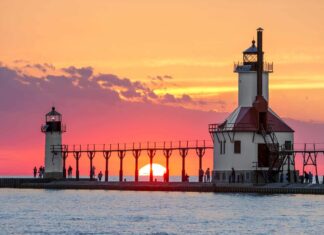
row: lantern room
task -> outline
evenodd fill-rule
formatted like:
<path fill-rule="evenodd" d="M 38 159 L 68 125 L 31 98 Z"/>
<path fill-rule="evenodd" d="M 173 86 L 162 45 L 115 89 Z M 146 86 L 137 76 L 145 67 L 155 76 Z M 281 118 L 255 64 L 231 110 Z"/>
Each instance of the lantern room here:
<path fill-rule="evenodd" d="M 61 122 L 62 118 L 62 115 L 54 109 L 56 108 L 54 107 L 52 107 L 52 110 L 48 113 L 46 115 L 46 123 L 51 122 Z"/>
<path fill-rule="evenodd" d="M 257 47 L 255 45 L 255 40 L 252 40 L 252 45 L 244 51 L 243 52 L 243 65 L 250 65 L 256 69 L 257 59 L 258 59 L 257 54 Z"/>
<path fill-rule="evenodd" d="M 52 106 L 52 110 L 45 115 L 45 125 L 42 125 L 42 132 L 65 132 L 65 126 L 62 125 L 62 115 L 54 109 L 56 108 Z"/>

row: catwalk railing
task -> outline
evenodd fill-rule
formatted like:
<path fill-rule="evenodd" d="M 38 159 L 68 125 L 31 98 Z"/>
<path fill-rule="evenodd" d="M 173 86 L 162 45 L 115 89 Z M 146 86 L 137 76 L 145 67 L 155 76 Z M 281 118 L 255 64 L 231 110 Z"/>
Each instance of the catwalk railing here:
<path fill-rule="evenodd" d="M 302 173 L 304 174 L 305 172 L 305 168 L 308 166 L 313 167 L 313 168 L 315 172 L 315 177 L 316 183 L 319 183 L 318 174 L 318 158 L 320 157 L 324 158 L 324 143 L 306 143 L 302 144 L 294 144 L 293 148 L 294 150 L 292 154 L 296 159 L 296 155 L 301 155 L 303 163 Z"/>
<path fill-rule="evenodd" d="M 169 158 L 175 153 L 182 158 L 182 163 L 181 178 L 183 182 L 186 181 L 186 168 L 185 170 L 186 159 L 189 151 L 194 152 L 198 158 L 198 167 L 199 165 L 198 176 L 199 182 L 203 181 L 202 161 L 206 151 L 214 148 L 212 141 L 202 140 L 198 141 L 179 141 L 153 142 L 105 144 L 67 145 L 54 145 L 51 147 L 54 155 L 61 152 L 63 160 L 63 177 L 66 178 L 66 160 L 69 155 L 71 155 L 75 158 L 76 166 L 76 179 L 79 180 L 79 163 L 81 156 L 86 155 L 90 161 L 90 172 L 89 170 L 90 179 L 93 179 L 93 160 L 95 156 L 101 155 L 105 160 L 105 181 L 108 181 L 109 173 L 109 159 L 114 154 L 118 157 L 120 162 L 119 171 L 119 181 L 123 181 L 123 161 L 127 153 L 131 153 L 133 155 L 135 162 L 135 181 L 139 181 L 139 168 L 138 161 L 140 157 L 146 154 L 149 159 L 150 165 L 149 181 L 153 182 L 153 171 L 152 167 L 154 158 L 159 150 L 164 156 L 166 161 L 165 165 L 166 169 L 165 176 L 165 181 L 169 182 Z M 288 148 L 280 145 L 279 152 L 281 164 L 287 166 L 289 171 L 296 172 L 296 158 L 301 158 L 302 162 L 302 173 L 304 173 L 307 167 L 315 171 L 315 179 L 317 183 L 319 182 L 318 177 L 318 157 L 324 157 L 324 143 L 313 144 L 309 143 L 303 144 L 294 144 Z M 287 176 L 289 182 L 293 182 L 289 173 Z"/>
<path fill-rule="evenodd" d="M 233 71 L 236 72 L 242 72 L 257 71 L 257 64 L 255 63 L 248 64 L 243 62 L 236 62 L 235 64 L 234 62 Z M 263 65 L 263 71 L 266 72 L 272 73 L 273 71 L 273 62 L 269 63 L 270 62 L 264 62 Z"/>
<path fill-rule="evenodd" d="M 207 149 L 213 149 L 213 145 L 212 141 L 202 140 L 196 140 L 194 141 L 176 141 L 152 142 L 130 143 L 104 144 L 100 145 L 96 144 L 78 145 L 53 145 L 51 148 L 54 155 L 61 152 L 63 160 L 63 177 L 66 178 L 66 160 L 70 153 L 72 154 L 76 161 L 76 179 L 79 180 L 79 162 L 82 154 L 86 154 L 90 161 L 90 179 L 93 179 L 93 159 L 98 154 L 102 154 L 105 160 L 105 181 L 108 181 L 109 173 L 109 159 L 114 152 L 120 160 L 119 181 L 123 181 L 123 160 L 128 152 L 132 153 L 135 160 L 135 181 L 137 182 L 139 177 L 138 160 L 142 153 L 146 152 L 150 162 L 150 170 L 149 179 L 151 183 L 153 180 L 153 160 L 157 152 L 158 151 L 162 152 L 166 160 L 166 171 L 164 177 L 165 182 L 169 182 L 169 159 L 176 150 L 182 159 L 182 170 L 181 174 L 183 182 L 187 180 L 187 176 L 185 166 L 185 161 L 189 151 L 194 151 L 198 157 L 199 168 L 198 177 L 200 183 L 203 179 L 202 160 Z"/>
<path fill-rule="evenodd" d="M 318 185 L 319 181 L 318 174 L 318 159 L 320 156 L 324 159 L 324 143 L 296 143 L 288 147 L 284 145 L 279 147 L 278 154 L 280 158 L 281 166 L 281 171 L 283 171 L 283 166 L 286 166 L 287 174 L 287 182 L 296 182 L 298 181 L 296 173 L 296 159 L 301 157 L 302 163 L 302 169 L 300 177 L 301 177 L 300 182 L 306 182 L 304 178 L 306 171 L 306 166 L 311 171 L 315 172 L 315 181 Z M 291 178 L 292 176 L 291 172 L 293 172 L 294 179 Z M 278 168 L 278 173 L 280 170 Z"/>

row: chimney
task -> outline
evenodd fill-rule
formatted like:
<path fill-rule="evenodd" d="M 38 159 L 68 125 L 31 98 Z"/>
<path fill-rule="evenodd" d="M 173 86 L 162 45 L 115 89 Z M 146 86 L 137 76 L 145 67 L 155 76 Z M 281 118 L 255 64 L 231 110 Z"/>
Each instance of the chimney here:
<path fill-rule="evenodd" d="M 262 83 L 263 65 L 263 57 L 262 40 L 262 34 L 263 30 L 260 26 L 257 30 L 257 94 L 258 96 L 262 96 Z"/>
<path fill-rule="evenodd" d="M 268 107 L 268 103 L 263 96 L 263 88 L 262 82 L 263 68 L 263 58 L 262 41 L 262 37 L 263 29 L 258 27 L 257 32 L 257 94 L 256 99 L 253 105 L 257 111 L 258 125 L 260 133 L 264 128 L 264 130 L 268 130 L 267 116 Z"/>

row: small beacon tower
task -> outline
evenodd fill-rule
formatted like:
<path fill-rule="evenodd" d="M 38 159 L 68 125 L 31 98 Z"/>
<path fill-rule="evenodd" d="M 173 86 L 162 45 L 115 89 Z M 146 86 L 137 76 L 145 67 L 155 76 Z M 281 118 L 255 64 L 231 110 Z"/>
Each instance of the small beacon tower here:
<path fill-rule="evenodd" d="M 52 145 L 62 145 L 62 133 L 66 131 L 65 125 L 62 125 L 62 115 L 54 109 L 56 108 L 53 106 L 51 111 L 45 115 L 45 124 L 41 126 L 41 130 L 45 135 L 45 178 L 53 178 L 58 179 L 63 178 L 63 168 L 62 170 L 63 161 L 61 152 L 59 151 L 55 153 L 52 152 Z"/>

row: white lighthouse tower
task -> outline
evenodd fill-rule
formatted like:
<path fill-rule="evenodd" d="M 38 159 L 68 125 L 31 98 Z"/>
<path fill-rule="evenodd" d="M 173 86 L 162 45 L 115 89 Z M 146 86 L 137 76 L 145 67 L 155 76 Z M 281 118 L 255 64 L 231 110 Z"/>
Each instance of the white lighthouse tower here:
<path fill-rule="evenodd" d="M 61 152 L 57 152 L 53 153 L 52 148 L 53 145 L 62 145 L 62 133 L 66 131 L 65 125 L 62 125 L 62 115 L 54 109 L 56 108 L 53 106 L 51 111 L 45 115 L 45 123 L 40 130 L 45 134 L 45 178 L 52 178 L 59 179 L 63 177 L 63 169 L 62 167 L 63 161 Z"/>
<path fill-rule="evenodd" d="M 269 98 L 269 74 L 273 72 L 273 64 L 263 62 L 262 38 L 263 28 L 257 28 L 257 46 L 253 40 L 251 46 L 243 52 L 243 62 L 234 65 L 234 72 L 238 73 L 238 85 L 239 89 L 238 100 L 238 106 L 222 124 L 209 124 L 209 129 L 214 141 L 214 158 L 213 181 L 223 183 L 240 182 L 245 183 L 285 181 L 288 177 L 283 177 L 289 173 L 289 178 L 294 169 L 292 163 L 284 156 L 281 153 L 283 149 L 292 149 L 294 137 L 294 131 L 268 106 Z"/>

